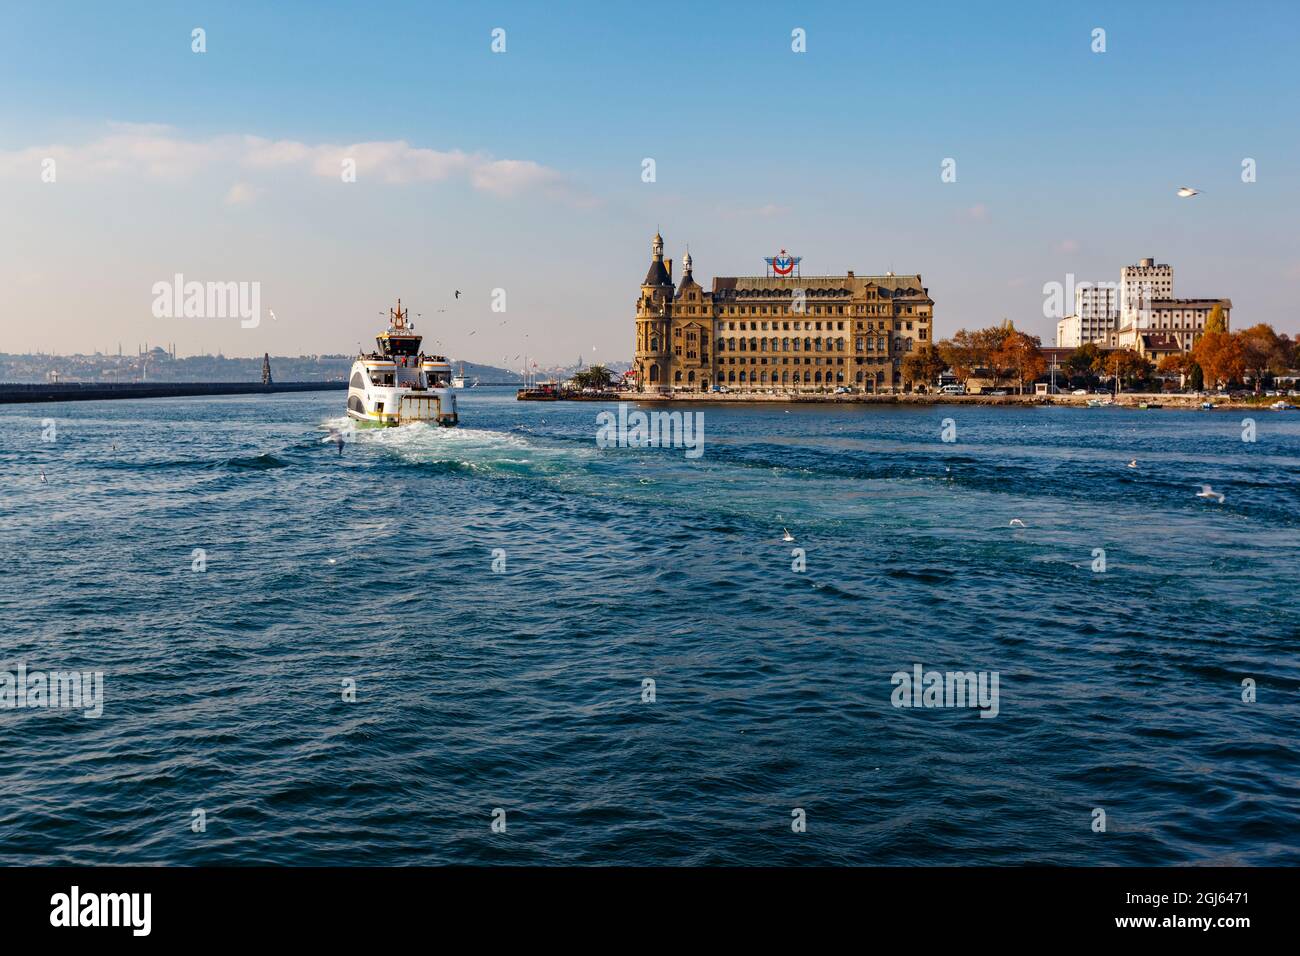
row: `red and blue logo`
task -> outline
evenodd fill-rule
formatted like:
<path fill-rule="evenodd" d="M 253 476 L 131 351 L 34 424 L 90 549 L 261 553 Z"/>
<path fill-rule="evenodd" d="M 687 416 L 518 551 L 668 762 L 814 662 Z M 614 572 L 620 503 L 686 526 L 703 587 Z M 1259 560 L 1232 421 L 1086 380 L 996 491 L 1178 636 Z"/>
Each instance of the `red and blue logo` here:
<path fill-rule="evenodd" d="M 772 257 L 766 257 L 765 261 L 774 275 L 781 276 L 790 276 L 801 262 L 801 257 L 789 255 L 785 249 L 781 249 L 779 255 Z"/>

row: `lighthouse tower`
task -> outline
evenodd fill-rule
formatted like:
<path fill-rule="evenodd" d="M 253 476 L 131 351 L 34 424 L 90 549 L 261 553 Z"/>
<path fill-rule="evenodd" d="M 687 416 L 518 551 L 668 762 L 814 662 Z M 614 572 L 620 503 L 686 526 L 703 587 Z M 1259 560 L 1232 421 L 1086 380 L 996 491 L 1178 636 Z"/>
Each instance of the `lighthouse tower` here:
<path fill-rule="evenodd" d="M 269 361 L 269 353 L 264 353 L 264 360 L 262 368 L 262 385 L 269 385 L 273 384 L 271 371 Z"/>

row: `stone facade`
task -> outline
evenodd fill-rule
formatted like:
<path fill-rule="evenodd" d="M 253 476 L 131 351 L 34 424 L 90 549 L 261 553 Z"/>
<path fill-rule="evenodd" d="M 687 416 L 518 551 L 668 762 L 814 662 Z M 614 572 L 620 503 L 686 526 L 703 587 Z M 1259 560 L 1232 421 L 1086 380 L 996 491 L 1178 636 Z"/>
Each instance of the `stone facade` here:
<path fill-rule="evenodd" d="M 639 388 L 644 392 L 705 391 L 720 385 L 732 391 L 828 391 L 840 386 L 865 392 L 902 390 L 901 360 L 909 353 L 933 343 L 933 302 L 919 275 L 765 276 L 715 277 L 708 291 L 695 280 L 689 251 L 684 257 L 680 284 L 674 287 L 671 261 L 664 258 L 662 237 L 656 234 L 652 243 L 652 259 L 636 305 L 636 344 L 634 366 Z"/>

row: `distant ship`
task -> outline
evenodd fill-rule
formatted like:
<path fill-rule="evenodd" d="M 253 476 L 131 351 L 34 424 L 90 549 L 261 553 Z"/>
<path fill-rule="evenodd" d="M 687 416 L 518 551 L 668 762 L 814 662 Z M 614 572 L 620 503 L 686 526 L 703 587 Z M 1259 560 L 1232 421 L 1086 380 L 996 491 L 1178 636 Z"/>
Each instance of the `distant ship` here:
<path fill-rule="evenodd" d="M 451 386 L 456 389 L 464 389 L 466 386 L 466 382 L 464 368 L 464 362 L 461 363 L 460 373 L 451 379 Z"/>
<path fill-rule="evenodd" d="M 451 367 L 445 356 L 425 355 L 420 348 L 422 338 L 408 321 L 409 310 L 403 310 L 399 298 L 396 309 L 390 309 L 390 327 L 377 336 L 378 351 L 360 354 L 351 369 L 347 404 L 348 416 L 359 421 L 382 425 L 398 425 L 419 421 L 429 421 L 448 426 L 457 425 L 458 417 L 455 393 L 449 386 Z"/>

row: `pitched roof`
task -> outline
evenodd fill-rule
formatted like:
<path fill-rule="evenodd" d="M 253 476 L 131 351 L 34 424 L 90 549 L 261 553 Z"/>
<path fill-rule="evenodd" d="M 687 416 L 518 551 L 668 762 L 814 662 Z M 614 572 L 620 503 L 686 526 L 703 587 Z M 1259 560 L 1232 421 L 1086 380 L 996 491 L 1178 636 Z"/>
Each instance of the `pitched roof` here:
<path fill-rule="evenodd" d="M 672 286 L 671 280 L 661 258 L 656 258 L 652 262 L 645 279 L 642 284 L 646 286 L 661 286 L 663 285 Z"/>

